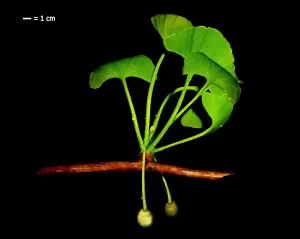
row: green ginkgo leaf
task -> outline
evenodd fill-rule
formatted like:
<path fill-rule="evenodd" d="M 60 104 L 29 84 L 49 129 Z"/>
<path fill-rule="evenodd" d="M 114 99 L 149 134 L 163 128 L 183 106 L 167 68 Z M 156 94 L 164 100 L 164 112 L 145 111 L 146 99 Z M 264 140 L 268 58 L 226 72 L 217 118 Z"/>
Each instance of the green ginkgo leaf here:
<path fill-rule="evenodd" d="M 144 80 L 150 83 L 153 72 L 155 67 L 151 60 L 146 56 L 142 55 L 138 55 L 130 58 L 127 58 L 107 63 L 98 67 L 95 71 L 90 74 L 89 83 L 90 87 L 94 89 L 98 88 L 107 80 L 114 78 L 118 78 L 124 81 L 128 77 L 136 77 Z"/>
<path fill-rule="evenodd" d="M 169 36 L 173 35 L 173 34 L 182 30 L 186 28 L 194 26 L 192 24 L 192 23 L 185 18 L 174 14 L 157 14 L 151 18 L 151 21 L 153 25 L 159 33 L 163 40 Z"/>
<path fill-rule="evenodd" d="M 218 64 L 225 69 L 236 78 L 233 54 L 229 43 L 221 33 L 217 29 L 202 26 L 186 28 L 174 34 L 169 36 L 164 39 L 164 45 L 167 50 L 178 54 L 185 58 L 190 54 L 194 52 L 199 52 L 203 53 Z"/>
<path fill-rule="evenodd" d="M 225 123 L 229 118 L 233 110 L 233 103 L 225 96 L 221 96 L 213 93 L 205 92 L 202 97 L 202 102 L 205 109 L 212 120 L 211 131 L 209 132 L 212 132 L 223 126 Z"/>
<path fill-rule="evenodd" d="M 197 53 L 192 53 L 186 57 L 184 63 L 183 74 L 195 74 L 200 75 L 206 78 L 209 83 L 209 88 L 211 92 L 220 95 L 225 95 L 235 104 L 239 99 L 241 91 L 239 84 L 236 78 L 231 74 L 224 68 L 208 57 L 204 54 L 199 52 L 195 52 Z"/>
<path fill-rule="evenodd" d="M 194 112 L 192 108 L 188 110 L 181 119 L 181 124 L 186 127 L 198 128 L 202 128 L 203 126 L 203 124 L 199 116 Z"/>

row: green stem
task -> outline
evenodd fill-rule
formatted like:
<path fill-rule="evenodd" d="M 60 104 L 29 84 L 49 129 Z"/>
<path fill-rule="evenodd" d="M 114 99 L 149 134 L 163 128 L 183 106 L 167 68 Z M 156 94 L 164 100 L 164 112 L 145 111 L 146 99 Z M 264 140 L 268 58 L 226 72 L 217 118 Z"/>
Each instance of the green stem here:
<path fill-rule="evenodd" d="M 183 87 L 179 87 L 169 94 L 167 96 L 164 100 L 160 107 L 158 112 L 155 117 L 155 119 L 153 125 L 154 130 L 152 132 L 150 131 L 149 141 L 151 141 L 152 138 L 156 131 L 159 120 L 162 112 L 165 106 L 168 101 L 174 94 L 183 90 L 185 88 Z M 188 90 L 198 91 L 199 89 L 199 87 L 197 86 L 188 86 L 187 89 Z"/>
<path fill-rule="evenodd" d="M 150 118 L 151 102 L 154 86 L 155 82 L 157 78 L 157 74 L 161 64 L 165 56 L 165 54 L 162 54 L 154 70 L 149 88 L 148 93 L 146 107 L 146 113 L 145 124 L 144 141 L 144 145 L 147 146 L 148 142 L 149 132 L 150 122 Z"/>
<path fill-rule="evenodd" d="M 161 139 L 171 125 L 174 121 L 176 115 L 179 110 L 180 107 L 182 103 L 188 86 L 193 76 L 193 75 L 188 74 L 185 83 L 184 88 L 182 91 L 176 106 L 172 114 L 166 124 L 162 130 L 156 138 L 151 144 L 148 148 L 147 146 L 147 152 L 152 152 L 154 148 Z"/>
<path fill-rule="evenodd" d="M 209 128 L 202 132 L 194 136 L 178 141 L 174 143 L 169 144 L 165 146 L 160 147 L 154 150 L 153 153 L 156 153 L 162 151 L 166 149 L 174 146 L 177 145 L 188 142 L 192 140 L 196 139 L 203 136 L 207 134 L 211 131 L 211 127 L 209 127 Z"/>
<path fill-rule="evenodd" d="M 181 115 L 182 114 L 198 99 L 208 88 L 209 82 L 206 82 L 205 84 L 200 90 L 188 104 L 176 115 L 175 120 L 177 120 Z"/>
<path fill-rule="evenodd" d="M 143 206 L 143 210 L 146 211 L 147 209 L 146 197 L 145 186 L 145 151 L 141 152 L 143 153 L 142 168 L 142 194 Z"/>
<path fill-rule="evenodd" d="M 135 130 L 139 144 L 141 150 L 143 150 L 144 146 L 143 140 L 140 132 L 139 128 L 135 111 L 130 94 L 128 88 L 127 84 L 125 79 L 122 79 L 122 81 L 127 98 L 131 112 L 132 116 L 132 120 L 134 125 Z"/>
<path fill-rule="evenodd" d="M 166 190 L 168 199 L 168 203 L 172 203 L 172 200 L 170 192 L 168 187 L 167 182 L 164 176 L 162 174 L 162 179 L 164 183 Z"/>
<path fill-rule="evenodd" d="M 167 194 L 168 199 L 168 203 L 172 203 L 172 199 L 168 185 L 166 180 L 163 174 L 161 174 L 163 182 L 164 182 L 165 187 Z M 153 160 L 154 158 L 154 162 L 157 162 L 157 160 L 154 156 Z"/>

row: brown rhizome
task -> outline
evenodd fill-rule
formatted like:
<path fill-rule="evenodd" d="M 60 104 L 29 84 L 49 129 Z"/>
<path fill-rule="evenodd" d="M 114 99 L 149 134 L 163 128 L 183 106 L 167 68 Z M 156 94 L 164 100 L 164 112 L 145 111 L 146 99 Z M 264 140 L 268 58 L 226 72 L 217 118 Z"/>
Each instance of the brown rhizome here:
<path fill-rule="evenodd" d="M 66 165 L 47 167 L 43 168 L 38 171 L 36 175 L 40 176 L 41 175 L 63 173 L 67 174 L 80 173 L 97 172 L 110 171 L 129 172 L 142 170 L 142 154 L 139 161 L 118 161 L 94 163 Z M 171 174 L 195 178 L 200 178 L 214 180 L 222 178 L 226 176 L 232 175 L 234 173 L 228 172 L 222 172 L 203 170 L 198 170 L 180 167 L 173 165 L 157 163 L 153 161 L 153 155 L 146 153 L 146 161 L 145 170 L 152 172 Z"/>

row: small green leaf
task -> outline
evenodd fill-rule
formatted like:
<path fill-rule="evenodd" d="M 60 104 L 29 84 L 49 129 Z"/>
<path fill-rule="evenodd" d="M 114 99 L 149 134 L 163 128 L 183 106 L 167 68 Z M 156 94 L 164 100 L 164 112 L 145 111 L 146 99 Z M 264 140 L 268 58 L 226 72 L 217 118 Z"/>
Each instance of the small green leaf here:
<path fill-rule="evenodd" d="M 167 37 L 175 33 L 184 29 L 184 28 L 193 27 L 192 23 L 185 18 L 174 14 L 157 14 L 151 18 L 151 21 L 153 25 L 159 33 L 163 40 Z"/>
<path fill-rule="evenodd" d="M 184 127 L 201 128 L 203 127 L 203 124 L 199 116 L 194 112 L 192 108 L 188 110 L 181 119 L 181 123 Z"/>
<path fill-rule="evenodd" d="M 155 67 L 151 60 L 146 56 L 142 55 L 138 55 L 130 58 L 127 58 L 107 63 L 98 67 L 95 72 L 92 72 L 90 76 L 89 83 L 90 87 L 94 89 L 98 88 L 107 80 L 114 78 L 118 78 L 124 81 L 128 77 L 135 77 L 140 78 L 150 83 L 153 72 Z"/>
<path fill-rule="evenodd" d="M 202 26 L 186 28 L 164 39 L 164 45 L 167 50 L 178 54 L 185 58 L 190 54 L 194 52 L 200 52 L 205 54 L 206 56 L 214 61 L 229 72 L 237 79 L 235 72 L 234 59 L 231 48 L 229 43 L 220 32 L 216 29 Z"/>
<path fill-rule="evenodd" d="M 225 123 L 229 118 L 233 110 L 233 103 L 225 96 L 221 96 L 213 93 L 205 92 L 202 97 L 202 102 L 205 109 L 212 120 L 212 127 L 211 125 L 212 132 L 223 126 Z"/>
<path fill-rule="evenodd" d="M 200 75 L 206 78 L 209 83 L 210 83 L 209 88 L 211 92 L 220 95 L 225 95 L 235 104 L 239 99 L 241 91 L 239 84 L 236 78 L 233 77 L 228 71 L 211 59 L 204 54 L 199 52 L 195 52 L 197 53 L 192 53 L 186 57 L 184 63 L 183 74 L 195 74 Z"/>

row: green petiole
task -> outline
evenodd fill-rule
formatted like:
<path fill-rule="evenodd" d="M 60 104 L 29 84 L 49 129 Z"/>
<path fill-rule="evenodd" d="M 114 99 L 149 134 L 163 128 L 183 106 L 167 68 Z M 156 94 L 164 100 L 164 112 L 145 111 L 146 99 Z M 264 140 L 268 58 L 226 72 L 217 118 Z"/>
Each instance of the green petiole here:
<path fill-rule="evenodd" d="M 168 185 L 166 180 L 163 174 L 161 174 L 163 182 L 164 182 L 165 188 L 167 193 L 168 203 L 172 203 L 172 199 Z M 157 160 L 155 157 L 153 158 L 156 163 L 157 161 Z"/>
<path fill-rule="evenodd" d="M 136 115 L 134 107 L 132 101 L 127 84 L 125 79 L 121 79 L 122 83 L 123 84 L 126 95 L 128 101 L 132 116 L 132 120 L 134 125 L 134 127 L 137 137 L 139 145 L 141 150 L 143 150 L 144 146 L 143 140 L 140 132 Z"/>
<path fill-rule="evenodd" d="M 142 165 L 142 192 L 143 208 L 145 212 L 147 209 L 146 197 L 145 186 L 145 151 L 143 151 L 142 154 L 143 154 Z"/>
<path fill-rule="evenodd" d="M 165 54 L 162 54 L 157 64 L 153 73 L 149 88 L 148 93 L 146 107 L 146 113 L 145 124 L 144 141 L 145 147 L 148 143 L 149 132 L 150 122 L 150 117 L 151 103 L 154 86 L 155 82 L 157 78 L 157 74 L 161 64 L 165 56 Z"/>
<path fill-rule="evenodd" d="M 172 143 L 165 146 L 160 147 L 154 150 L 153 153 L 156 153 L 162 151 L 166 149 L 180 144 L 185 143 L 198 138 L 203 136 L 207 134 L 211 131 L 212 127 L 212 126 L 210 127 L 204 131 L 194 136 Z"/>

